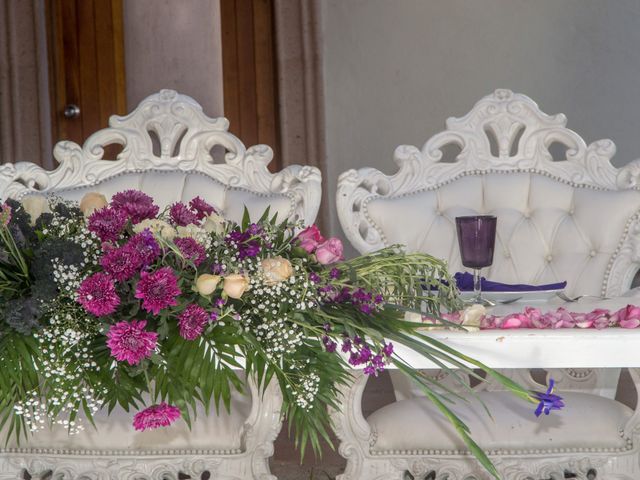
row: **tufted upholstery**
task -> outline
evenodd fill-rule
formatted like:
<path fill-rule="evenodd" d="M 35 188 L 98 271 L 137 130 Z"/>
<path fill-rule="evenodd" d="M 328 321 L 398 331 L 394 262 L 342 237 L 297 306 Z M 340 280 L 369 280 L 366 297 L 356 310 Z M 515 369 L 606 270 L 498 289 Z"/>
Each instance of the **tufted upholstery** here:
<path fill-rule="evenodd" d="M 253 218 L 259 218 L 267 207 L 280 218 L 288 218 L 294 215 L 296 204 L 295 198 L 285 193 L 264 194 L 252 191 L 246 188 L 230 187 L 204 173 L 198 172 L 161 171 L 149 170 L 143 172 L 120 174 L 90 186 L 82 186 L 71 188 L 57 189 L 47 193 L 68 199 L 79 201 L 86 192 L 100 192 L 109 199 L 113 194 L 126 189 L 138 189 L 152 196 L 161 209 L 166 207 L 177 201 L 188 201 L 197 196 L 212 204 L 226 217 L 236 221 L 241 221 L 245 205 Z"/>
<path fill-rule="evenodd" d="M 392 244 L 403 244 L 413 251 L 424 251 L 448 261 L 452 272 L 461 270 L 454 220 L 457 215 L 494 214 L 498 216 L 497 242 L 493 266 L 482 272 L 493 280 L 511 283 L 549 283 L 566 280 L 568 294 L 619 295 L 628 290 L 640 264 L 640 161 L 633 162 L 619 170 L 609 163 L 616 148 L 610 140 L 601 140 L 588 145 L 574 132 L 565 127 L 566 119 L 563 115 L 547 116 L 528 97 L 505 90 L 498 90 L 477 103 L 467 116 L 447 119 L 447 129 L 428 140 L 420 150 L 411 146 L 398 146 L 394 158 L 400 169 L 391 177 L 371 168 L 347 171 L 340 176 L 337 195 L 338 213 L 345 235 L 362 254 Z M 554 160 L 550 152 L 551 146 L 558 143 L 567 148 L 565 159 Z M 462 151 L 451 161 L 443 162 L 443 149 L 453 144 Z"/>
<path fill-rule="evenodd" d="M 412 251 L 424 251 L 447 260 L 453 272 L 463 270 L 456 239 L 455 216 L 491 213 L 499 217 L 494 264 L 482 273 L 494 280 L 510 283 L 550 283 L 566 280 L 569 294 L 583 294 L 600 295 L 610 259 L 616 254 L 631 222 L 640 210 L 640 193 L 633 191 L 616 192 L 574 187 L 542 175 L 528 173 L 494 174 L 479 176 L 465 176 L 435 190 L 423 190 L 386 198 L 373 198 L 364 205 L 364 212 L 388 244 L 403 243 Z"/>

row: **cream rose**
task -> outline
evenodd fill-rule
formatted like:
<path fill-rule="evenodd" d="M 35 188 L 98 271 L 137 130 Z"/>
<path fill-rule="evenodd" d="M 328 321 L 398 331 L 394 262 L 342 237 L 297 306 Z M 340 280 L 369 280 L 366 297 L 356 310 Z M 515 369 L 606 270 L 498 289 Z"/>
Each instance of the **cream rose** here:
<path fill-rule="evenodd" d="M 202 227 L 206 232 L 211 233 L 218 235 L 222 234 L 224 232 L 225 218 L 216 213 L 213 213 L 205 217 Z"/>
<path fill-rule="evenodd" d="M 267 285 L 273 285 L 289 279 L 293 273 L 293 269 L 291 263 L 286 259 L 280 256 L 263 259 L 261 263 L 261 269 L 264 276 L 264 280 Z"/>
<path fill-rule="evenodd" d="M 147 229 L 151 231 L 154 235 L 158 235 L 166 240 L 172 240 L 176 237 L 177 233 L 175 229 L 167 222 L 159 219 L 146 219 L 133 226 L 134 232 L 139 233 Z"/>
<path fill-rule="evenodd" d="M 228 297 L 236 299 L 240 299 L 249 287 L 249 280 L 247 276 L 239 274 L 231 274 L 224 277 L 223 282 L 223 291 Z"/>
<path fill-rule="evenodd" d="M 192 238 L 198 242 L 208 247 L 211 241 L 210 236 L 204 229 L 198 226 L 190 224 L 186 226 L 177 226 L 176 229 L 178 238 Z"/>
<path fill-rule="evenodd" d="M 36 221 L 43 213 L 50 212 L 49 204 L 45 196 L 38 195 L 29 195 L 22 198 L 21 204 L 24 210 L 30 215 L 31 221 L 30 220 L 31 225 L 35 225 Z"/>
<path fill-rule="evenodd" d="M 486 315 L 486 310 L 484 306 L 480 304 L 473 304 L 465 309 L 462 313 L 461 318 L 462 322 L 462 326 L 466 328 L 466 330 L 471 331 L 476 331 L 480 329 L 481 322 L 482 318 Z"/>
<path fill-rule="evenodd" d="M 93 212 L 102 208 L 108 205 L 107 200 L 105 196 L 97 192 L 90 192 L 85 194 L 81 200 L 79 206 L 85 217 L 89 217 Z"/>
<path fill-rule="evenodd" d="M 207 274 L 202 274 L 197 278 L 195 286 L 196 291 L 200 294 L 204 296 L 211 295 L 216 289 L 221 279 L 221 277 L 217 275 Z"/>

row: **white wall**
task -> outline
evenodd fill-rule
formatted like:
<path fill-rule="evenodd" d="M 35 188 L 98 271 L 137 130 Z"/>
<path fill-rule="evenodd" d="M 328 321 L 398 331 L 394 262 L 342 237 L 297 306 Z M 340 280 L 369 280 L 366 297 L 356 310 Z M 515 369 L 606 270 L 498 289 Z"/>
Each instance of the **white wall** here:
<path fill-rule="evenodd" d="M 164 0 L 127 0 L 123 5 L 127 100 L 129 112 L 136 107 L 141 100 L 163 88 L 170 88 L 192 97 L 201 104 L 205 113 L 210 117 L 223 115 L 223 97 L 220 11 L 219 0 L 192 0 L 186 1 Z"/>
<path fill-rule="evenodd" d="M 614 164 L 621 165 L 640 156 L 640 0 L 475 0 L 322 0 L 324 79 L 328 173 L 325 184 L 334 200 L 337 175 L 350 168 L 374 166 L 388 173 L 396 171 L 391 156 L 396 145 L 407 143 L 421 146 L 424 141 L 442 129 L 446 117 L 464 115 L 478 99 L 499 87 L 530 95 L 546 113 L 566 113 L 569 126 L 589 142 L 603 137 L 613 139 L 619 148 Z M 334 235 L 342 231 L 331 204 L 331 228 Z"/>

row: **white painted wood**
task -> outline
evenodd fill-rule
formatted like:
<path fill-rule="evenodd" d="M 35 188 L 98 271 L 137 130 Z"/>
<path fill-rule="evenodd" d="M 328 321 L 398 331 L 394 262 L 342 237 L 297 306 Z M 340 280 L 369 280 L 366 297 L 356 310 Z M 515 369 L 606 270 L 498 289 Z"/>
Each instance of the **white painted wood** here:
<path fill-rule="evenodd" d="M 0 166 L 0 198 L 20 198 L 28 194 L 54 194 L 69 198 L 78 198 L 84 191 L 99 190 L 108 182 L 116 182 L 117 189 L 138 188 L 142 177 L 150 185 L 161 182 L 169 172 L 184 173 L 177 178 L 182 182 L 160 190 L 162 197 L 155 200 L 162 205 L 178 198 L 184 192 L 186 175 L 196 175 L 213 190 L 222 191 L 219 207 L 226 211 L 225 196 L 233 190 L 236 203 L 244 197 L 264 209 L 272 201 L 285 199 L 290 205 L 286 210 L 289 217 L 300 219 L 306 224 L 313 223 L 319 207 L 321 190 L 319 169 L 306 166 L 291 166 L 272 174 L 266 168 L 274 155 L 268 146 L 258 145 L 247 149 L 238 138 L 228 132 L 228 121 L 223 118 L 208 118 L 193 98 L 169 90 L 163 90 L 145 99 L 129 116 L 111 116 L 109 127 L 90 136 L 82 147 L 72 142 L 62 141 L 55 146 L 54 155 L 59 164 L 55 171 L 47 171 L 31 163 L 4 164 Z M 162 449 L 145 447 L 143 441 L 137 448 L 126 450 L 88 447 L 80 443 L 63 448 L 56 444 L 34 448 L 27 442 L 17 446 L 0 445 L 0 480 L 23 479 L 26 471 L 34 478 L 50 478 L 54 480 L 177 480 L 181 474 L 193 479 L 208 478 L 219 480 L 275 480 L 269 469 L 269 459 L 273 453 L 273 443 L 281 427 L 281 393 L 277 383 L 270 384 L 262 394 L 250 381 L 252 405 L 248 417 L 240 420 L 240 449 L 235 446 L 206 450 L 187 447 Z M 103 159 L 104 145 L 119 143 L 125 147 L 116 159 Z M 217 144 L 226 151 L 222 163 L 215 163 L 210 151 Z M 150 131 L 158 137 L 158 149 L 154 149 Z M 114 415 L 131 416 L 117 407 Z M 215 445 L 225 445 L 227 439 L 216 438 Z M 233 205 L 235 212 L 242 212 L 242 205 Z M 101 427 L 98 423 L 96 436 L 99 442 Z M 195 192 L 206 199 L 209 192 Z M 207 443 L 200 438 L 197 444 Z"/>

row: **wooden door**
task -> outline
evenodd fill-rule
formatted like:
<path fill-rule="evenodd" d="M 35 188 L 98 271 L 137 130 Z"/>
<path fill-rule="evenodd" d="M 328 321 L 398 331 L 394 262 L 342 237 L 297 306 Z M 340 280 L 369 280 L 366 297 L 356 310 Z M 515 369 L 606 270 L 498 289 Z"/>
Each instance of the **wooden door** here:
<path fill-rule="evenodd" d="M 53 142 L 66 139 L 82 144 L 87 137 L 99 129 L 107 126 L 109 116 L 113 114 L 125 114 L 127 110 L 126 102 L 122 8 L 122 0 L 46 0 L 46 6 L 50 88 Z"/>
<path fill-rule="evenodd" d="M 274 159 L 269 166 L 272 171 L 281 169 L 281 160 L 278 109 L 277 70 L 275 50 L 275 30 L 273 14 L 274 0 L 221 0 L 222 46 L 223 68 L 224 114 L 230 121 L 230 131 L 235 134 L 248 146 L 260 143 L 269 145 L 274 151 Z"/>

